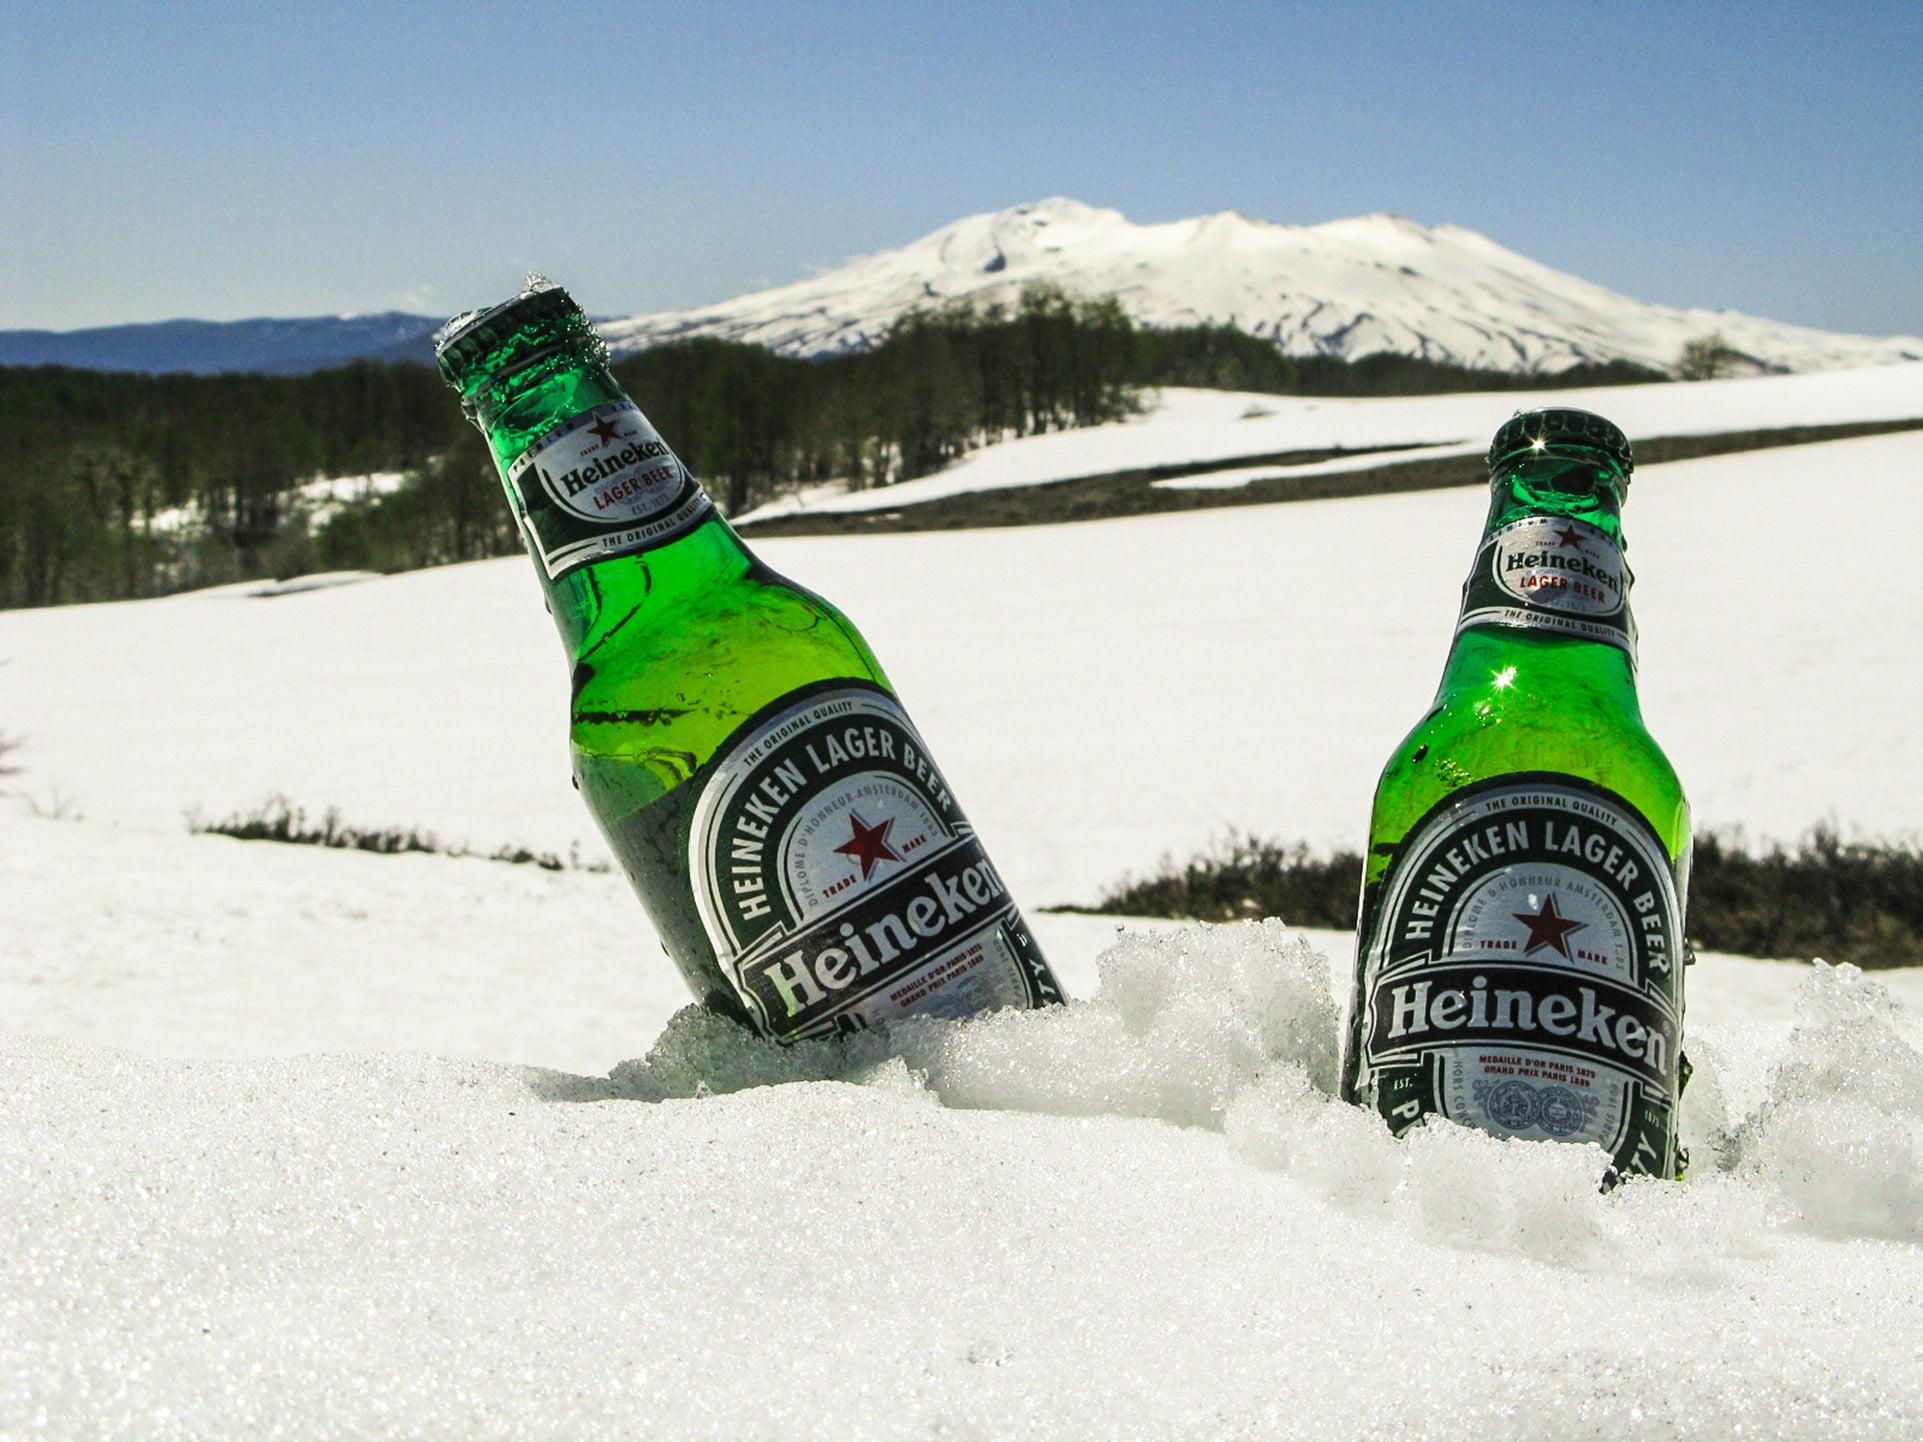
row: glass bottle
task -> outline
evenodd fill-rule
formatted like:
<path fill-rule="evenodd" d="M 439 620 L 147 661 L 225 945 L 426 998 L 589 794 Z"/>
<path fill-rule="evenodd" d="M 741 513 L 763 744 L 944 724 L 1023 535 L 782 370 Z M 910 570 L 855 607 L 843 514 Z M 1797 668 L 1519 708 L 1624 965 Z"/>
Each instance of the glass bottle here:
<path fill-rule="evenodd" d="M 698 998 L 782 1041 L 854 1030 L 914 1013 L 957 1016 L 1009 1005 L 1031 1007 L 1063 999 L 1041 951 L 866 642 L 835 606 L 777 574 L 750 551 L 610 373 L 605 345 L 566 291 L 533 277 L 527 290 L 499 306 L 455 317 L 436 339 L 440 369 L 489 443 L 572 666 L 571 744 L 574 780 L 672 956 Z"/>
<path fill-rule="evenodd" d="M 1359 920 L 1356 980 L 1343 1072 L 1345 1096 L 1379 1111 L 1398 1134 L 1432 1113 L 1503 1136 L 1594 1142 L 1611 1154 L 1613 1175 L 1677 1176 L 1676 1104 L 1688 1067 L 1681 1054 L 1690 815 L 1677 775 L 1642 721 L 1620 515 L 1633 464 L 1627 437 L 1604 418 L 1572 408 L 1521 412 L 1500 429 L 1488 454 L 1493 499 L 1434 706 L 1390 756 L 1375 793 Z"/>

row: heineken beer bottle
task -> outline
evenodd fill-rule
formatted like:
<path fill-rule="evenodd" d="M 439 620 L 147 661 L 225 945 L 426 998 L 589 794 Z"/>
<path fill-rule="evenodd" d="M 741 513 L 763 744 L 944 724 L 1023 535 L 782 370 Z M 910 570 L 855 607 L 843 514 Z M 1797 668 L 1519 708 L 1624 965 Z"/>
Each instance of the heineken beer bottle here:
<path fill-rule="evenodd" d="M 610 373 L 604 344 L 564 290 L 531 278 L 529 289 L 497 307 L 456 317 L 436 339 L 441 371 L 488 440 L 572 665 L 571 745 L 575 782 L 696 996 L 779 1040 L 815 1037 L 921 1012 L 949 1016 L 1060 1000 L 1058 985 L 1009 894 L 863 638 L 836 608 L 773 572 L 751 553 Z"/>
<path fill-rule="evenodd" d="M 1676 1175 L 1685 945 L 1682 925 L 1690 843 L 1689 810 L 1671 765 L 1642 724 L 1635 683 L 1636 647 L 1619 515 L 1633 463 L 1626 436 L 1604 418 L 1577 409 L 1521 412 L 1500 429 L 1488 454 L 1493 499 L 1435 704 L 1388 760 L 1375 795 L 1359 922 L 1357 975 L 1344 1067 L 1345 1095 L 1378 1110 L 1398 1133 L 1433 1113 L 1503 1136 L 1598 1143 L 1612 1156 L 1613 1174 Z"/>

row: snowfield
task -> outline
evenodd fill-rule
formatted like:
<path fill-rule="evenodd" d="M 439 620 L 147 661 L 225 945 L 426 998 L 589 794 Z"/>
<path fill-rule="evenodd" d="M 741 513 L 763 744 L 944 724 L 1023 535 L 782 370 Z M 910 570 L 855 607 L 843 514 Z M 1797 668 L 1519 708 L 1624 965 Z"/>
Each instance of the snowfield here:
<path fill-rule="evenodd" d="M 985 532 L 763 539 L 754 544 L 775 567 L 837 601 L 866 632 L 1002 869 L 1030 907 L 1082 902 L 1169 852 L 1183 857 L 1233 827 L 1322 846 L 1359 846 L 1377 768 L 1430 702 L 1487 498 L 1468 488 Z M 361 826 L 427 827 L 449 842 L 607 855 L 567 779 L 565 661 L 521 557 L 373 579 L 301 578 L 287 587 L 238 586 L 148 602 L 0 614 L 0 727 L 25 739 L 23 789 L 99 822 L 176 832 L 190 810 L 215 818 L 278 794 Z M 1646 716 L 1685 778 L 1700 824 L 1790 840 L 1825 819 L 1881 836 L 1913 832 L 1923 814 L 1923 779 L 1910 724 L 1923 698 L 1923 621 L 1865 563 L 1918 516 L 1923 433 L 1903 433 L 1641 468 L 1626 509 Z M 1923 416 L 1923 364 L 1835 375 L 1588 393 L 1640 434 L 1678 434 L 1692 408 L 1725 417 L 1775 425 Z M 1151 457 L 1240 443 L 1244 397 L 1218 398 L 1212 423 L 1193 392 L 1125 426 L 1037 438 L 986 452 L 1047 450 L 1061 475 L 1128 440 Z M 1429 424 L 1428 438 L 1487 436 L 1527 397 L 1487 395 L 1371 403 L 1336 436 L 1344 446 L 1399 443 Z M 1264 396 L 1276 423 L 1318 424 L 1319 404 Z"/>
<path fill-rule="evenodd" d="M 1069 1008 L 910 1028 L 896 1057 L 762 1046 L 696 1014 L 618 875 L 427 855 L 387 857 L 188 835 L 183 816 L 255 807 L 274 792 L 359 826 L 426 826 L 449 842 L 606 855 L 566 780 L 564 663 L 524 560 L 0 616 L 0 730 L 25 742 L 0 816 L 0 1438 L 1563 1438 L 1913 1438 L 1923 1433 L 1923 975 L 1707 955 L 1689 978 L 1691 1180 L 1596 1191 L 1600 1154 L 1431 1128 L 1403 1143 L 1330 1095 L 1351 938 L 1276 923 L 1207 929 L 1043 913 L 1237 828 L 1325 846 L 1360 842 L 1376 767 L 1429 703 L 1485 500 L 1467 490 L 1220 510 L 1046 528 L 761 541 L 771 564 L 843 604 L 870 637 L 1076 1000 Z M 1923 701 L 1923 618 L 1886 579 L 1889 547 L 1922 520 L 1923 432 L 1644 467 L 1627 507 L 1646 715 L 1685 778 L 1701 824 L 1791 840 L 1817 820 L 1873 835 L 1915 835 L 1923 794 L 1912 720 Z M 1451 397 L 1349 405 L 1177 397 L 1122 432 L 1143 456 L 1223 459 L 1332 442 L 1242 443 L 1240 428 L 1271 424 L 1353 445 L 1479 444 L 1523 397 Z M 1760 427 L 1923 416 L 1923 366 L 1603 394 L 1594 403 L 1639 434 Z M 955 469 L 1043 480 L 1112 469 L 1109 430 L 1003 446 Z"/>

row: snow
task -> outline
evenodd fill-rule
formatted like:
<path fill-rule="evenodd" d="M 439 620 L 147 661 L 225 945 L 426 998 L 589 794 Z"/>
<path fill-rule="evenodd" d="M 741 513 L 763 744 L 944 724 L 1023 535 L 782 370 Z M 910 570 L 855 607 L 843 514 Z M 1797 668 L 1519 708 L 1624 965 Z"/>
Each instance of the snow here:
<path fill-rule="evenodd" d="M 1313 462 L 1232 468 L 1151 481 L 1155 488 L 1173 490 L 1222 490 L 1241 489 L 1257 482 L 1356 472 L 1411 461 L 1474 456 L 1483 452 L 1484 447 L 1470 442 L 1453 445 L 1435 445 L 1401 449 L 1377 450 Z"/>
<path fill-rule="evenodd" d="M 303 484 L 295 489 L 296 502 L 307 508 L 310 527 L 318 528 L 353 502 L 371 500 L 397 491 L 407 482 L 404 472 L 380 472 L 347 477 L 324 477 Z"/>
<path fill-rule="evenodd" d="M 1117 212 L 1058 198 L 963 219 L 898 249 L 861 258 L 811 279 L 697 309 L 610 321 L 600 327 L 618 354 L 691 336 L 717 336 L 806 356 L 859 347 L 878 339 L 904 313 L 955 299 L 1015 305 L 1024 287 L 1040 282 L 1088 296 L 1113 296 L 1136 321 L 1154 328 L 1223 323 L 1275 341 L 1289 354 L 1355 357 L 1388 350 L 1473 367 L 1552 373 L 1580 362 L 1622 359 L 1669 372 L 1688 343 L 1720 334 L 1756 368 L 1807 371 L 1923 359 L 1923 339 L 1847 337 L 1724 311 L 1678 310 L 1631 299 L 1539 264 L 1458 226 L 1427 227 L 1397 215 L 1374 214 L 1307 227 L 1280 225 L 1231 212 L 1155 225 L 1135 225 Z"/>
<path fill-rule="evenodd" d="M 1814 971 L 1736 1163 L 1683 1184 L 1638 1183 L 1598 1196 L 1599 1154 L 1431 1128 L 1403 1144 L 1326 1095 L 1334 1022 L 1320 956 L 1274 924 L 1135 939 L 1111 957 L 1094 1000 L 1068 1009 L 917 1028 L 906 1061 L 840 1056 L 841 1073 L 683 1016 L 651 1058 L 602 1081 L 488 1063 L 380 1053 L 253 1062 L 180 1061 L 44 1038 L 0 1037 L 9 1126 L 0 1135 L 0 1224 L 8 1284 L 0 1293 L 0 1423 L 10 1435 L 185 1437 L 1265 1437 L 1910 1437 L 1923 1419 L 1915 1020 L 1854 973 Z M 1705 1156 L 1720 1117 L 1690 1118 Z"/>
<path fill-rule="evenodd" d="M 1195 929 L 1044 912 L 1236 828 L 1325 845 L 1359 841 L 1376 766 L 1429 702 L 1484 500 L 1470 489 L 1020 529 L 758 542 L 772 565 L 844 603 L 874 643 L 1070 989 L 1070 1008 L 910 1028 L 899 1055 L 762 1045 L 694 1012 L 619 875 L 430 855 L 377 856 L 188 834 L 183 817 L 253 807 L 275 792 L 359 826 L 426 826 L 451 843 L 604 854 L 565 779 L 565 664 L 519 559 L 306 588 L 0 614 L 0 729 L 25 741 L 0 829 L 0 1437 L 355 1437 L 1914 1438 L 1923 1420 L 1923 975 L 1706 955 L 1689 978 L 1691 1180 L 1596 1191 L 1600 1156 L 1432 1127 L 1403 1143 L 1329 1096 L 1351 938 L 1271 924 Z M 1865 562 L 1916 524 L 1923 435 L 1900 434 L 1642 468 L 1627 506 L 1647 712 L 1707 824 L 1790 838 L 1814 821 L 1913 835 L 1923 791 L 1910 723 L 1923 701 L 1923 619 Z M 1748 426 L 1903 415 L 1891 371 L 1756 382 Z M 1459 440 L 1441 418 L 1429 433 L 1357 426 L 1349 445 Z M 1710 409 L 1724 384 L 1666 388 Z"/>
<path fill-rule="evenodd" d="M 398 491 L 406 482 L 406 472 L 391 471 L 336 477 L 319 477 L 295 486 L 291 493 L 291 504 L 308 530 L 317 530 L 354 502 L 372 500 Z M 199 529 L 204 520 L 203 507 L 196 501 L 183 506 L 169 507 L 155 513 L 150 520 L 150 530 L 166 535 Z"/>
<path fill-rule="evenodd" d="M 1358 846 L 1380 761 L 1428 706 L 1486 501 L 1475 488 L 995 531 L 769 539 L 756 544 L 773 566 L 840 602 L 867 633 L 1012 885 L 1030 906 L 1088 902 L 1123 875 L 1202 847 L 1231 827 L 1323 846 Z M 359 827 L 425 827 L 451 843 L 607 855 L 565 776 L 566 663 L 521 559 L 513 557 L 256 600 L 216 592 L 129 604 L 0 614 L 0 726 L 26 739 L 23 786 L 46 802 L 54 791 L 94 822 L 173 830 L 190 810 L 215 818 L 282 793 L 316 814 L 332 806 Z M 1923 699 L 1923 617 L 1862 576 L 1866 534 L 1900 530 L 1916 516 L 1923 434 L 1905 433 L 1641 468 L 1626 509 L 1647 717 L 1685 777 L 1700 823 L 1788 841 L 1825 819 L 1882 836 L 1912 833 L 1923 810 L 1923 779 L 1910 724 Z"/>
<path fill-rule="evenodd" d="M 689 998 L 681 976 L 665 959 L 620 874 L 413 853 L 391 856 L 187 834 L 183 825 L 146 828 L 36 817 L 18 806 L 0 806 L 0 886 L 8 901 L 0 945 L 0 1031 L 24 1029 L 155 1055 L 249 1059 L 317 1052 L 417 1051 L 599 1074 L 641 1053 Z M 1115 918 L 1038 913 L 1030 917 L 1065 983 L 1079 996 L 1094 990 L 1093 958 L 1117 935 Z M 1347 938 L 1319 933 L 1331 950 Z"/>

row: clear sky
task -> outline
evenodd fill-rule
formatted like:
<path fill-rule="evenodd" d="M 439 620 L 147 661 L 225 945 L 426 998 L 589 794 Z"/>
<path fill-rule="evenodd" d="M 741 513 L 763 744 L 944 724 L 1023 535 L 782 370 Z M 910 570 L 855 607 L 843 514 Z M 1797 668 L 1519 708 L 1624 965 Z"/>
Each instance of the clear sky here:
<path fill-rule="evenodd" d="M 439 316 L 508 294 L 531 267 L 565 281 L 593 312 L 626 314 L 715 301 L 905 243 L 964 215 L 1062 194 L 1152 223 L 1227 209 L 1298 225 L 1380 210 L 1472 228 L 1532 258 L 1645 300 L 1741 310 L 1828 329 L 1923 335 L 1923 3 L 1178 3 L 700 3 L 529 3 L 0 0 L 0 328 L 70 328 L 187 316 L 212 319 L 403 309 Z"/>

